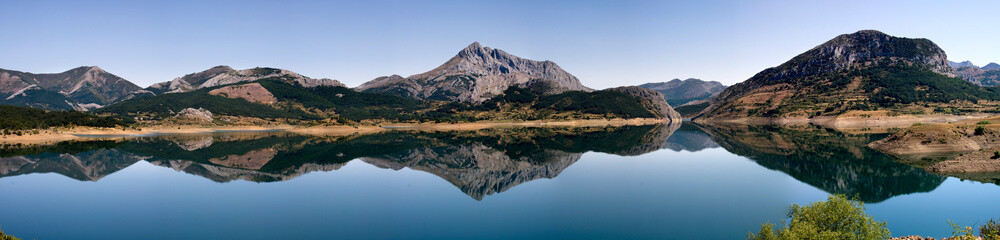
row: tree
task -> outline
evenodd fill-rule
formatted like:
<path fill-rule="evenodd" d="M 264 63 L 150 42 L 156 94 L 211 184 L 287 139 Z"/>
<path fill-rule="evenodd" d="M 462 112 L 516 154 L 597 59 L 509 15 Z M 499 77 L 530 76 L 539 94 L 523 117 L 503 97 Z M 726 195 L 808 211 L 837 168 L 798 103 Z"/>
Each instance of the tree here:
<path fill-rule="evenodd" d="M 842 195 L 830 195 L 827 201 L 822 201 L 803 206 L 795 204 L 791 205 L 788 214 L 790 221 L 787 225 L 781 227 L 775 231 L 772 224 L 765 223 L 757 234 L 749 233 L 746 239 L 755 240 L 767 240 L 778 239 L 782 240 L 803 239 L 848 239 L 852 240 L 885 239 L 890 238 L 890 232 L 886 227 L 886 223 L 874 220 L 871 216 L 864 213 L 864 204 L 856 200 L 849 199 Z"/>

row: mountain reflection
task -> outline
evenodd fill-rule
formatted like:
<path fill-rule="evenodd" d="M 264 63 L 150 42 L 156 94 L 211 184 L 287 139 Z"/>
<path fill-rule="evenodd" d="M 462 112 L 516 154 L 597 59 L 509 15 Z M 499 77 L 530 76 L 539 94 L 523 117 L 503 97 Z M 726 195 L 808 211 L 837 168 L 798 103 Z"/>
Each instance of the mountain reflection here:
<path fill-rule="evenodd" d="M 868 203 L 877 203 L 898 195 L 932 191 L 943 182 L 945 178 L 905 164 L 895 162 L 891 157 L 865 146 L 882 136 L 875 135 L 848 135 L 835 131 L 813 126 L 799 126 L 785 127 L 758 125 L 734 125 L 700 125 L 717 143 L 730 152 L 747 158 L 766 168 L 783 172 L 802 182 L 806 183 L 830 193 L 844 194 L 850 196 L 856 196 L 861 200 Z"/>
<path fill-rule="evenodd" d="M 897 163 L 890 157 L 864 146 L 879 136 L 867 135 L 849 135 L 817 127 L 785 127 L 738 125 L 697 125 L 685 123 L 669 125 L 557 128 L 496 128 L 471 131 L 435 132 L 415 131 L 389 131 L 371 134 L 330 137 L 305 136 L 286 132 L 224 133 L 196 135 L 180 135 L 74 142 L 18 149 L 0 149 L 0 177 L 37 173 L 56 173 L 82 181 L 96 181 L 140 161 L 203 177 L 218 182 L 241 180 L 260 182 L 285 181 L 314 171 L 334 171 L 355 160 L 381 168 L 397 170 L 406 168 L 430 173 L 446 180 L 474 199 L 480 200 L 489 195 L 503 192 L 522 183 L 544 178 L 554 178 L 588 152 L 599 152 L 627 156 L 639 155 L 663 149 L 694 152 L 709 148 L 721 147 L 730 152 L 748 158 L 766 168 L 783 172 L 803 182 L 828 192 L 857 196 L 865 202 L 880 202 L 897 195 L 932 191 L 946 179 L 908 165 Z"/>
<path fill-rule="evenodd" d="M 60 143 L 55 145 L 18 149 L 7 149 L 0 151 L 0 178 L 32 173 L 56 173 L 82 181 L 94 181 L 141 161 L 204 177 L 220 183 L 239 179 L 257 182 L 285 181 L 313 171 L 333 171 L 356 159 L 378 167 L 397 170 L 405 168 L 431 173 L 448 181 L 473 198 L 480 200 L 488 195 L 502 192 L 522 183 L 542 178 L 554 178 L 564 169 L 579 160 L 583 153 L 591 151 L 630 156 L 643 154 L 664 148 L 669 137 L 680 125 L 561 128 L 502 128 L 455 132 L 390 131 L 382 133 L 336 137 L 313 137 L 284 132 L 248 133 L 225 133 L 194 135 L 172 135 L 140 138 Z"/>

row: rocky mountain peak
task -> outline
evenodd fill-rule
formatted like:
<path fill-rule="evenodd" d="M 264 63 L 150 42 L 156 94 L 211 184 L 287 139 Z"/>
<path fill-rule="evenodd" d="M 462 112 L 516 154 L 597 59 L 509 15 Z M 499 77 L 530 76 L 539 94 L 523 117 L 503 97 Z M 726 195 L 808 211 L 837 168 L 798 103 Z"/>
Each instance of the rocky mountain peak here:
<path fill-rule="evenodd" d="M 218 86 L 242 82 L 250 82 L 270 78 L 279 79 L 306 87 L 327 86 L 346 86 L 336 80 L 324 78 L 320 79 L 313 79 L 288 70 L 282 69 L 262 67 L 240 70 L 235 70 L 228 66 L 221 65 L 199 72 L 185 75 L 167 82 L 163 82 L 151 85 L 147 90 L 151 91 L 158 94 L 192 91 L 198 89 Z"/>
<path fill-rule="evenodd" d="M 358 87 L 358 91 L 372 92 L 389 94 L 424 100 L 469 101 L 483 101 L 499 94 L 510 86 L 524 85 L 530 82 L 548 81 L 550 86 L 557 90 L 552 93 L 572 90 L 583 91 L 592 91 L 592 89 L 583 86 L 576 77 L 566 72 L 553 62 L 549 61 L 536 61 L 518 57 L 498 49 L 487 48 L 477 42 L 473 42 L 446 62 L 438 67 L 427 72 L 410 76 L 406 78 L 390 77 L 381 77 L 365 83 Z"/>

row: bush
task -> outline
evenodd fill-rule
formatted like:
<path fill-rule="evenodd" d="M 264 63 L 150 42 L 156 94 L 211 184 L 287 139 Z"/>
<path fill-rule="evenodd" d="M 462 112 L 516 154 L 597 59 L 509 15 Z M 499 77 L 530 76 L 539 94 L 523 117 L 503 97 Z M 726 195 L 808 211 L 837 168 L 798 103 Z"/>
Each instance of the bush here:
<path fill-rule="evenodd" d="M 1000 159 L 1000 151 L 995 151 L 993 156 L 990 158 L 995 159 Z"/>
<path fill-rule="evenodd" d="M 916 126 L 920 126 L 924 124 L 920 123 L 913 123 L 912 126 L 914 126 L 915 127 Z"/>
<path fill-rule="evenodd" d="M 995 240 L 1000 239 L 1000 223 L 993 219 L 989 219 L 986 223 L 979 228 L 980 236 L 986 239 L 991 240 Z"/>
<path fill-rule="evenodd" d="M 974 135 L 983 135 L 985 132 L 985 128 L 981 126 L 977 126 L 974 131 Z"/>
<path fill-rule="evenodd" d="M 978 125 L 984 125 L 993 124 L 989 121 L 984 121 L 986 120 L 977 122 Z"/>
<path fill-rule="evenodd" d="M 876 221 L 870 216 L 864 213 L 864 205 L 859 201 L 849 199 L 842 195 L 830 195 L 827 201 L 821 201 L 805 206 L 794 204 L 790 207 L 788 214 L 791 222 L 775 231 L 772 224 L 764 223 L 757 234 L 749 233 L 746 239 L 757 240 L 784 239 L 888 239 L 890 234 L 885 222 Z"/>
<path fill-rule="evenodd" d="M 0 233 L 0 240 L 20 240 L 20 239 L 10 235 L 5 235 L 1 230 Z"/>

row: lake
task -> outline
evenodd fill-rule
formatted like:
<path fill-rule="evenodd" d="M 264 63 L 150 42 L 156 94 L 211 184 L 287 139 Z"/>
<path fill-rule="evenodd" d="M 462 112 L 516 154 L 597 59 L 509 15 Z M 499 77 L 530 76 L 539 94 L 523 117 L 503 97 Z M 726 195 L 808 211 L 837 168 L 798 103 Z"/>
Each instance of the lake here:
<path fill-rule="evenodd" d="M 228 133 L 156 136 L 126 139 L 96 139 L 23 149 L 3 149 L 0 154 L 0 230 L 24 239 L 689 239 L 741 239 L 766 221 L 781 222 L 790 203 L 805 204 L 822 200 L 832 193 L 854 196 L 866 203 L 868 213 L 887 222 L 894 236 L 909 235 L 945 236 L 951 232 L 947 219 L 969 226 L 1000 216 L 1000 189 L 989 177 L 966 180 L 933 174 L 899 162 L 864 145 L 886 135 L 850 135 L 812 126 L 782 128 L 770 126 L 704 126 L 686 123 L 679 125 L 571 128 L 505 128 L 463 132 L 392 131 L 374 134 L 331 137 L 302 136 L 284 132 Z"/>

